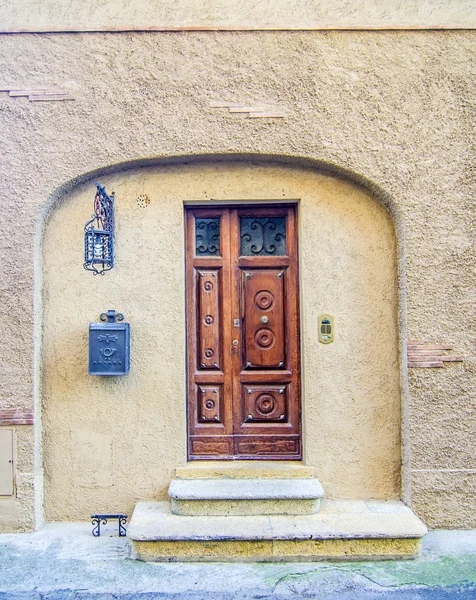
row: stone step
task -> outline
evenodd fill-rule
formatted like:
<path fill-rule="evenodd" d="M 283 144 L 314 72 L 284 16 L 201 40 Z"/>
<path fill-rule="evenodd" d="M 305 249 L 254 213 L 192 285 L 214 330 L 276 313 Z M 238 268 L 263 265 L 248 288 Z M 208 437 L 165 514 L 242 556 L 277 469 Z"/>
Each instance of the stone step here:
<path fill-rule="evenodd" d="M 282 479 L 264 478 L 254 479 L 247 478 L 243 479 L 178 479 L 172 480 L 168 492 L 172 502 L 172 513 L 181 516 L 258 515 L 282 514 L 295 515 L 312 514 L 318 512 L 320 505 L 320 500 L 324 495 L 324 491 L 319 481 L 313 478 L 303 479 Z"/>
<path fill-rule="evenodd" d="M 412 558 L 418 555 L 421 539 L 427 532 L 426 527 L 410 509 L 400 501 L 377 501 L 323 500 L 321 511 L 316 514 L 301 516 L 271 515 L 243 516 L 184 516 L 174 515 L 168 502 L 140 502 L 136 506 L 126 534 L 131 539 L 136 558 L 147 561 L 307 561 L 330 559 L 375 560 L 385 558 Z"/>

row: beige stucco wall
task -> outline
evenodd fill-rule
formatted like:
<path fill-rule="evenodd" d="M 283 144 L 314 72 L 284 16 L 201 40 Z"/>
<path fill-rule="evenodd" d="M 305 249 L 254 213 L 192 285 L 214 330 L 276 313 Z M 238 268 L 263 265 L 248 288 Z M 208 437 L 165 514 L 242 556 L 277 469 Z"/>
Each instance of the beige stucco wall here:
<path fill-rule="evenodd" d="M 354 185 L 307 170 L 270 166 L 227 165 L 223 164 L 135 170 L 104 178 L 100 181 L 116 193 L 117 216 L 116 267 L 104 277 L 95 277 L 83 269 L 83 234 L 81 226 L 91 212 L 95 188 L 90 182 L 68 196 L 54 212 L 46 228 L 43 249 L 44 278 L 43 325 L 43 410 L 45 473 L 45 504 L 47 520 L 80 520 L 97 511 L 132 513 L 135 500 L 157 496 L 164 497 L 175 467 L 183 465 L 186 459 L 185 343 L 183 201 L 215 199 L 299 199 L 301 267 L 304 443 L 305 463 L 315 466 L 328 496 L 349 498 L 400 497 L 400 428 L 401 418 L 398 353 L 396 246 L 392 222 L 382 205 Z M 111 379 L 87 376 L 88 323 L 110 307 L 122 311 L 132 326 L 132 364 L 129 376 Z M 327 346 L 317 342 L 317 317 L 325 312 L 335 315 L 336 342 Z M 136 202 L 138 194 L 147 194 L 152 202 L 143 209 Z"/>
<path fill-rule="evenodd" d="M 16 407 L 36 411 L 36 435 L 25 425 L 27 442 L 21 448 L 26 455 L 17 475 L 34 485 L 34 492 L 19 499 L 0 500 L 0 529 L 25 528 L 42 519 L 41 396 L 41 245 L 44 218 L 83 175 L 102 170 L 108 173 L 145 159 L 155 163 L 183 156 L 209 155 L 216 161 L 227 155 L 261 161 L 269 159 L 340 170 L 350 178 L 362 179 L 387 203 L 396 224 L 399 246 L 401 344 L 408 338 L 450 343 L 465 362 L 440 369 L 402 370 L 403 494 L 429 526 L 475 527 L 474 496 L 476 489 L 474 390 L 474 350 L 471 337 L 474 240 L 473 120 L 475 36 L 473 32 L 347 32 L 182 33 L 43 35 L 0 35 L 1 81 L 19 86 L 58 85 L 75 97 L 71 102 L 34 102 L 0 93 L 1 192 L 0 241 L 2 264 L 0 318 L 4 326 L 0 348 L 0 408 Z M 288 110 L 282 119 L 252 119 L 208 106 L 219 99 L 269 103 Z"/>
<path fill-rule="evenodd" d="M 278 0 L 271 1 L 239 0 L 146 0 L 119 3 L 115 0 L 44 0 L 40 2 L 33 0 L 23 0 L 19 2 L 0 0 L 0 31 L 65 31 L 146 30 L 191 28 L 236 29 L 306 29 L 349 28 L 454 27 L 467 28 L 476 26 L 476 17 L 472 0 L 399 0 L 363 0 L 358 3 L 352 0 Z"/>

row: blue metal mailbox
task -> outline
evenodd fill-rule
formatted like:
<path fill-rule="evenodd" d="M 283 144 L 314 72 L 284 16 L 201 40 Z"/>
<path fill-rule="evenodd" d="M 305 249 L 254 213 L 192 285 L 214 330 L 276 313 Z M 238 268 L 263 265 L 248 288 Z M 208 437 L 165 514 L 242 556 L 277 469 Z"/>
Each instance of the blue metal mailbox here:
<path fill-rule="evenodd" d="M 128 373 L 130 368 L 130 327 L 129 323 L 122 323 L 124 316 L 114 310 L 108 310 L 108 312 L 101 314 L 100 319 L 108 322 L 96 323 L 90 323 L 89 328 L 89 375 L 115 376 L 124 375 Z"/>

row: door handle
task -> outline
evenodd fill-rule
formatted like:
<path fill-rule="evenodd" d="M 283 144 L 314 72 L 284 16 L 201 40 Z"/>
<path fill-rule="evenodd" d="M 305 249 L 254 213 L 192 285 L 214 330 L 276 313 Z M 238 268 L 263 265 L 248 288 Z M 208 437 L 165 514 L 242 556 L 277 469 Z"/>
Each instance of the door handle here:
<path fill-rule="evenodd" d="M 239 341 L 237 340 L 233 340 L 232 343 L 233 346 L 236 347 L 239 345 Z"/>

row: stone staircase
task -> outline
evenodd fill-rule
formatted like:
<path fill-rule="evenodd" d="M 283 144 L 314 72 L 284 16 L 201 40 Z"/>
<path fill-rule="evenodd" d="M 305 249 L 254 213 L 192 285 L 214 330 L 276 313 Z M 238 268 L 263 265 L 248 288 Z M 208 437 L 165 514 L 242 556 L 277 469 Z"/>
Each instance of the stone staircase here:
<path fill-rule="evenodd" d="M 421 538 L 428 530 L 407 506 L 397 500 L 323 500 L 324 492 L 312 468 L 290 463 L 239 463 L 222 465 L 215 463 L 195 463 L 177 470 L 169 488 L 170 502 L 159 501 L 139 502 L 136 506 L 126 534 L 131 538 L 136 559 L 150 561 L 301 561 L 335 559 L 411 558 L 418 554 Z"/>

